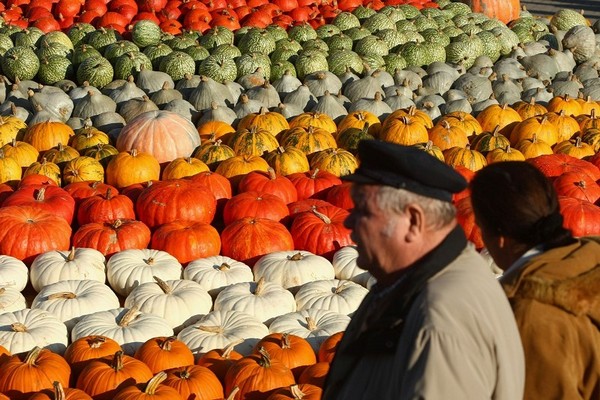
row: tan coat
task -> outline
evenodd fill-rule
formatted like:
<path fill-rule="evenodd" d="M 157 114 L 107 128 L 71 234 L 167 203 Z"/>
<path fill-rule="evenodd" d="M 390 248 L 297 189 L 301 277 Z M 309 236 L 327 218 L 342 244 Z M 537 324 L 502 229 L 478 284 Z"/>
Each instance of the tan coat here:
<path fill-rule="evenodd" d="M 521 335 L 526 357 L 526 374 L 525 399 L 563 400 L 600 399 L 600 238 L 583 238 L 573 244 L 553 249 L 534 257 L 518 270 L 502 277 L 501 282 L 512 305 Z"/>
<path fill-rule="evenodd" d="M 326 384 L 324 399 L 381 400 L 387 399 L 468 400 L 516 400 L 522 397 L 524 381 L 524 367 L 523 352 L 514 318 L 504 293 L 480 255 L 469 245 L 453 262 L 426 282 L 425 287 L 415 300 L 405 321 L 398 321 L 403 327 L 397 338 L 390 334 L 389 339 L 377 339 L 383 348 L 388 347 L 391 351 L 352 351 L 352 344 L 372 296 L 368 296 L 355 314 L 333 363 Z"/>

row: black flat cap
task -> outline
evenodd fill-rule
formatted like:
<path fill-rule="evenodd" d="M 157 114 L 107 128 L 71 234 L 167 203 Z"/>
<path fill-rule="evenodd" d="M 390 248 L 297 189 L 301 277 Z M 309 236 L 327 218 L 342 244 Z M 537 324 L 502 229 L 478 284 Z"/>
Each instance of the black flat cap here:
<path fill-rule="evenodd" d="M 378 140 L 361 140 L 358 146 L 358 156 L 360 160 L 360 166 L 353 174 L 341 177 L 345 180 L 365 184 L 377 184 L 401 188 L 420 195 L 448 202 L 452 202 L 452 194 L 460 192 L 467 187 L 467 182 L 462 175 L 457 172 L 450 166 L 446 164 L 422 150 L 415 147 L 405 146 Z"/>

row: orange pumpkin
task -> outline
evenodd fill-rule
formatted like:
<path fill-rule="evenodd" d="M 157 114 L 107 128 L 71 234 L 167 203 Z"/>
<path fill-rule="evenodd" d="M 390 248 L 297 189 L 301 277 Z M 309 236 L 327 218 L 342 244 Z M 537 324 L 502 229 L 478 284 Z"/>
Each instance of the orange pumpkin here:
<path fill-rule="evenodd" d="M 564 111 L 566 115 L 573 116 L 577 116 L 582 114 L 582 109 L 581 105 L 576 98 L 573 98 L 566 94 L 563 96 L 556 96 L 551 99 L 546 107 L 549 112 L 559 113 L 562 111 Z"/>
<path fill-rule="evenodd" d="M 365 110 L 359 110 L 348 113 L 338 124 L 336 138 L 342 132 L 350 128 L 356 128 L 361 130 L 367 126 L 367 132 L 374 137 L 378 137 L 381 127 L 381 123 L 378 117 L 374 114 Z"/>
<path fill-rule="evenodd" d="M 333 359 L 338 348 L 344 333 L 345 332 L 341 331 L 330 336 L 321 343 L 317 356 L 318 362 L 331 362 Z"/>
<path fill-rule="evenodd" d="M 422 110 L 416 108 L 416 106 L 412 106 L 405 109 L 400 109 L 393 112 L 384 120 L 382 126 L 382 130 L 388 128 L 390 124 L 394 124 L 396 120 L 404 116 L 409 117 L 418 121 L 428 129 L 432 128 L 434 124 L 431 118 L 427 113 Z"/>
<path fill-rule="evenodd" d="M 452 125 L 446 120 L 441 120 L 431 129 L 429 131 L 428 135 L 430 140 L 443 151 L 452 147 L 465 147 L 469 142 L 467 133 L 459 124 Z"/>
<path fill-rule="evenodd" d="M 228 142 L 230 135 L 236 131 L 231 125 L 227 123 L 222 121 L 217 121 L 215 120 L 202 123 L 198 126 L 197 130 L 200 136 L 202 142 L 207 141 L 215 141 L 220 139 L 223 141 Z"/>
<path fill-rule="evenodd" d="M 322 388 L 309 384 L 306 383 L 302 384 L 296 384 L 286 387 L 278 389 L 271 394 L 266 400 L 295 400 L 299 399 L 310 400 L 320 400 L 322 395 Z"/>
<path fill-rule="evenodd" d="M 567 154 L 573 157 L 580 159 L 593 156 L 595 153 L 594 148 L 589 144 L 582 141 L 581 137 L 577 137 L 573 139 L 566 140 L 556 144 L 553 150 L 555 154 L 561 154 L 559 153 Z"/>
<path fill-rule="evenodd" d="M 582 114 L 574 118 L 578 121 L 580 128 L 581 132 L 584 132 L 589 129 L 592 128 L 600 129 L 600 118 L 598 118 L 599 113 L 593 108 L 588 116 L 588 114 Z"/>
<path fill-rule="evenodd" d="M 223 386 L 215 374 L 209 369 L 203 366 L 197 365 L 190 365 L 172 369 L 167 371 L 167 377 L 163 384 L 174 388 L 181 396 L 184 400 L 195 399 L 220 399 L 224 398 Z"/>
<path fill-rule="evenodd" d="M 127 186 L 138 183 L 146 182 L 159 179 L 160 175 L 160 165 L 157 159 L 150 154 L 138 151 L 136 148 L 128 152 L 122 152 L 112 158 L 108 163 L 106 170 L 106 182 L 120 189 Z"/>
<path fill-rule="evenodd" d="M 392 120 L 392 122 L 387 123 L 389 116 L 386 120 L 380 132 L 379 138 L 384 141 L 395 143 L 408 146 L 420 143 L 426 143 L 429 139 L 427 129 L 420 121 L 415 118 L 405 115 Z"/>
<path fill-rule="evenodd" d="M 580 104 L 582 108 L 582 115 L 589 115 L 593 112 L 597 113 L 596 114 L 600 113 L 600 103 L 597 102 L 592 100 L 591 96 L 587 96 L 587 98 L 580 97 L 577 100 Z"/>
<path fill-rule="evenodd" d="M 72 374 L 75 382 L 80 372 L 90 360 L 102 358 L 114 354 L 121 349 L 120 345 L 113 339 L 103 336 L 92 335 L 80 338 L 72 342 L 67 348 L 64 355 L 65 360 L 68 362 L 72 369 Z"/>
<path fill-rule="evenodd" d="M 335 123 L 331 117 L 326 114 L 317 112 L 306 112 L 295 117 L 291 120 L 289 124 L 290 128 L 299 127 L 307 128 L 312 126 L 312 127 L 324 129 L 327 133 L 333 134 L 337 131 L 337 127 Z"/>
<path fill-rule="evenodd" d="M 486 154 L 486 160 L 488 164 L 496 162 L 505 161 L 524 161 L 525 159 L 524 155 L 518 150 L 514 149 L 508 145 L 504 148 L 497 148 L 491 151 Z"/>
<path fill-rule="evenodd" d="M 42 122 L 29 126 L 26 130 L 22 140 L 30 144 L 40 152 L 44 152 L 56 146 L 60 143 L 69 143 L 70 137 L 75 134 L 72 128 L 65 123 L 59 122 L 48 121 L 46 122 Z"/>
<path fill-rule="evenodd" d="M 81 390 L 73 388 L 64 388 L 59 381 L 54 381 L 54 390 L 46 390 L 37 393 L 31 396 L 28 400 L 92 400 L 92 397 L 87 394 Z"/>
<path fill-rule="evenodd" d="M 43 349 L 39 347 L 35 347 L 25 355 L 14 355 L 4 362 L 0 371 L 0 391 L 13 399 L 22 399 L 32 395 L 35 392 L 47 389 L 53 389 L 53 384 L 56 380 L 64 387 L 68 387 L 71 370 L 69 365 L 63 357 L 47 349 Z"/>
<path fill-rule="evenodd" d="M 557 143 L 558 137 L 558 129 L 549 121 L 547 116 L 541 116 L 531 117 L 524 120 L 515 126 L 510 136 L 510 143 L 514 146 L 522 140 L 532 138 L 534 134 L 537 136 L 538 140 L 543 140 L 551 146 Z"/>
<path fill-rule="evenodd" d="M 136 352 L 134 357 L 147 365 L 154 374 L 169 369 L 194 364 L 194 356 L 190 349 L 182 342 L 174 337 L 156 337 L 146 341 Z"/>
<path fill-rule="evenodd" d="M 96 400 L 112 400 L 119 389 L 139 383 L 145 383 L 152 379 L 153 375 L 149 368 L 142 362 L 130 356 L 125 355 L 119 350 L 111 357 L 106 357 L 90 361 L 87 365 L 81 372 L 77 380 L 76 387 L 84 391 Z"/>
<path fill-rule="evenodd" d="M 166 372 L 159 372 L 145 384 L 137 385 L 127 386 L 117 392 L 113 399 L 114 400 L 148 400 L 152 399 L 161 400 L 184 400 L 177 390 L 169 386 L 162 384 L 167 376 Z"/>
<path fill-rule="evenodd" d="M 326 362 L 319 362 L 307 367 L 303 372 L 298 379 L 299 384 L 303 383 L 307 384 L 311 384 L 322 388 L 330 368 L 330 363 Z"/>
<path fill-rule="evenodd" d="M 307 340 L 296 335 L 285 333 L 271 333 L 260 340 L 254 347 L 254 353 L 257 354 L 262 346 L 273 359 L 277 359 L 290 369 L 297 379 L 306 367 L 317 362 L 315 353 Z"/>
<path fill-rule="evenodd" d="M 511 132 L 516 124 L 522 121 L 523 119 L 517 111 L 506 104 L 500 105 L 495 104 L 487 107 L 477 115 L 477 119 L 481 125 L 483 132 L 490 132 L 494 131 L 496 127 L 499 127 L 499 134 L 509 137 Z"/>
<path fill-rule="evenodd" d="M 79 247 L 93 248 L 99 251 L 108 257 L 119 251 L 130 249 L 143 249 L 147 247 L 150 242 L 151 236 L 150 229 L 143 222 L 134 220 L 122 220 L 118 219 L 110 223 L 89 223 L 82 226 L 74 233 L 72 240 L 74 246 Z"/>
<path fill-rule="evenodd" d="M 478 151 L 470 149 L 470 145 L 468 145 L 464 148 L 460 147 L 453 147 L 445 151 L 444 150 L 445 163 L 453 167 L 463 166 L 473 171 L 477 171 L 487 165 L 486 158 Z"/>
<path fill-rule="evenodd" d="M 546 115 L 550 123 L 557 127 L 558 132 L 558 136 L 557 143 L 567 140 L 571 139 L 572 137 L 580 132 L 580 126 L 575 118 L 566 114 L 565 110 L 561 110 L 560 112 L 550 112 Z"/>
<path fill-rule="evenodd" d="M 151 239 L 151 248 L 166 251 L 177 259 L 180 263 L 184 265 L 196 259 L 219 255 L 221 247 L 221 240 L 218 231 L 211 225 L 207 223 L 190 221 L 179 220 L 161 224 L 153 233 Z"/>
<path fill-rule="evenodd" d="M 221 383 L 224 383 L 225 376 L 230 367 L 238 360 L 244 357 L 240 353 L 234 350 L 235 346 L 241 343 L 241 340 L 235 340 L 222 349 L 214 349 L 205 353 L 197 360 L 196 364 L 207 368 L 214 373 Z"/>
<path fill-rule="evenodd" d="M 521 10 L 520 0 L 501 1 L 493 0 L 469 0 L 465 2 L 472 8 L 473 12 L 483 13 L 490 18 L 495 18 L 506 24 L 518 18 Z"/>
<path fill-rule="evenodd" d="M 178 179 L 195 175 L 201 172 L 210 171 L 208 165 L 199 159 L 191 157 L 180 157 L 182 158 L 177 158 L 168 164 L 163 171 L 162 175 L 162 179 L 165 180 Z"/>
<path fill-rule="evenodd" d="M 529 102 L 520 101 L 512 105 L 514 110 L 518 112 L 522 119 L 523 120 L 529 118 L 546 114 L 548 111 L 546 107 L 539 103 L 536 103 L 535 97 L 532 97 Z"/>
<path fill-rule="evenodd" d="M 533 134 L 531 138 L 525 139 L 516 144 L 514 148 L 518 150 L 524 155 L 525 159 L 534 158 L 543 155 L 553 154 L 553 151 L 550 145 L 546 142 L 537 138 L 537 134 Z"/>
<path fill-rule="evenodd" d="M 441 117 L 437 124 L 441 124 L 441 121 L 445 121 L 452 126 L 459 126 L 466 133 L 469 138 L 478 135 L 484 131 L 481 125 L 478 120 L 469 113 L 461 111 L 453 111 Z"/>

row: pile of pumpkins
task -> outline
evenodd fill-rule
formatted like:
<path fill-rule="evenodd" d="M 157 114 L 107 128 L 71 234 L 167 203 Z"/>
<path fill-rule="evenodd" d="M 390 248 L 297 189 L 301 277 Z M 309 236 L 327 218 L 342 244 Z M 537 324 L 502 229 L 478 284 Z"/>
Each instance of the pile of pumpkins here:
<path fill-rule="evenodd" d="M 420 9 L 406 4 L 373 8 L 362 6 L 342 12 L 322 27 L 301 22 L 287 30 L 278 25 L 231 30 L 222 26 L 174 35 L 163 31 L 153 20 L 139 20 L 127 33 L 78 22 L 67 33 L 6 25 L 0 27 L 0 287 L 0 342 L 7 353 L 20 355 L 0 358 L 0 392 L 14 398 L 27 398 L 42 389 L 57 391 L 43 396 L 60 398 L 75 386 L 94 398 L 135 398 L 130 390 L 167 391 L 165 384 L 200 374 L 216 392 L 207 396 L 240 398 L 249 391 L 269 392 L 283 387 L 291 398 L 309 394 L 313 381 L 301 379 L 303 368 L 321 361 L 320 385 L 330 359 L 320 359 L 324 343 L 337 340 L 375 279 L 356 264 L 357 254 L 344 221 L 353 205 L 349 185 L 341 179 L 358 168 L 357 143 L 366 138 L 416 146 L 456 168 L 468 180 L 485 164 L 507 160 L 528 160 L 545 173 L 557 189 L 566 226 L 577 236 L 600 234 L 600 53 L 596 33 L 600 23 L 591 24 L 580 13 L 565 9 L 546 19 L 525 12 L 507 24 L 474 12 L 463 3 L 438 0 L 438 7 Z M 256 368 L 277 365 L 277 386 L 256 388 L 239 381 L 235 373 L 195 366 L 215 351 L 238 355 Z M 61 372 L 38 388 L 10 386 L 6 372 L 19 363 L 30 365 L 61 355 Z M 119 374 L 129 363 L 140 374 L 136 388 L 99 387 L 104 380 L 77 376 L 103 369 Z M 478 249 L 484 248 L 466 190 L 454 196 L 460 224 Z M 287 351 L 295 340 L 310 360 L 283 366 L 265 342 L 271 340 Z M 168 353 L 181 349 L 181 363 L 158 366 L 143 355 L 146 346 Z M 77 346 L 106 350 L 90 358 L 102 358 L 86 368 L 73 355 Z M 176 387 L 186 400 L 192 394 Z"/>

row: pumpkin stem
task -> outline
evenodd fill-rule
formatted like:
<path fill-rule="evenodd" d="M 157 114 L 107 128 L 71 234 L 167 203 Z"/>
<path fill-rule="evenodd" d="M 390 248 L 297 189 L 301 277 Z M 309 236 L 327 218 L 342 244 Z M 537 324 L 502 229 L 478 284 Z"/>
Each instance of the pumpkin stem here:
<path fill-rule="evenodd" d="M 115 229 L 117 229 L 123 225 L 123 223 L 121 219 L 116 219 L 112 224 L 112 228 Z"/>
<path fill-rule="evenodd" d="M 302 392 L 299 387 L 298 384 L 292 384 L 289 389 L 294 399 L 302 399 L 305 397 L 305 393 Z"/>
<path fill-rule="evenodd" d="M 277 177 L 277 175 L 275 171 L 272 167 L 269 167 L 267 170 L 268 175 L 270 180 L 275 180 Z"/>
<path fill-rule="evenodd" d="M 28 353 L 24 362 L 27 366 L 32 366 L 34 365 L 42 350 L 42 348 L 38 346 L 36 346 Z"/>
<path fill-rule="evenodd" d="M 135 148 L 131 150 L 130 153 L 130 154 L 132 157 L 136 157 L 138 153 L 137 148 L 136 150 Z"/>
<path fill-rule="evenodd" d="M 303 259 L 305 257 L 299 252 L 293 255 L 294 256 L 289 257 L 289 260 L 294 261 L 299 261 Z"/>
<path fill-rule="evenodd" d="M 12 323 L 11 326 L 12 331 L 22 333 L 27 331 L 27 327 L 23 324 L 19 322 L 14 322 L 16 323 Z"/>
<path fill-rule="evenodd" d="M 282 346 L 280 346 L 284 349 L 289 349 L 292 347 L 289 333 L 282 333 L 282 338 L 281 336 L 282 342 Z"/>
<path fill-rule="evenodd" d="M 48 296 L 47 298 L 48 300 L 61 299 L 74 299 L 77 297 L 75 293 L 71 292 L 57 292 L 59 293 L 54 293 Z"/>
<path fill-rule="evenodd" d="M 219 326 L 210 326 L 200 325 L 196 328 L 198 329 L 206 332 L 213 333 L 219 333 L 219 334 L 223 332 L 223 328 Z"/>
<path fill-rule="evenodd" d="M 262 293 L 264 289 L 265 281 L 264 277 L 261 277 L 257 283 L 257 285 L 255 291 L 255 296 L 260 296 Z"/>
<path fill-rule="evenodd" d="M 340 281 L 337 287 L 334 292 L 334 294 L 338 294 L 342 292 L 347 285 L 349 285 L 349 282 L 347 281 Z"/>
<path fill-rule="evenodd" d="M 311 316 L 307 316 L 306 319 L 307 325 L 307 329 L 311 331 L 312 331 L 316 330 L 317 326 L 315 321 Z"/>
<path fill-rule="evenodd" d="M 144 392 L 147 395 L 155 395 L 155 393 L 159 386 L 167 377 L 167 373 L 163 371 L 162 371 L 158 373 L 148 382 L 148 383 Z"/>
<path fill-rule="evenodd" d="M 168 295 L 168 294 L 172 293 L 172 289 L 169 284 L 168 284 L 163 280 L 160 278 L 156 276 L 153 276 L 153 278 L 157 283 L 157 284 L 161 289 L 164 293 Z"/>
<path fill-rule="evenodd" d="M 235 386 L 232 390 L 228 397 L 227 396 L 226 400 L 234 400 L 236 396 L 240 389 L 239 386 Z"/>
<path fill-rule="evenodd" d="M 182 367 L 184 368 L 176 372 L 177 376 L 181 379 L 189 379 L 191 376 L 190 371 L 189 373 L 188 367 Z"/>
<path fill-rule="evenodd" d="M 139 310 L 138 306 L 133 306 L 124 314 L 118 324 L 121 327 L 125 327 L 129 325 L 135 318 Z"/>
<path fill-rule="evenodd" d="M 65 395 L 64 389 L 59 381 L 55 381 L 53 382 L 54 394 L 54 399 L 57 400 L 66 400 L 66 393 Z"/>
<path fill-rule="evenodd" d="M 123 367 L 123 352 L 124 351 L 120 350 L 116 352 L 115 352 L 112 363 L 112 368 L 117 372 L 119 372 Z"/>
<path fill-rule="evenodd" d="M 35 200 L 40 202 L 44 201 L 45 197 L 45 192 L 46 188 L 44 187 L 40 187 L 42 188 L 38 189 L 35 199 Z"/>
<path fill-rule="evenodd" d="M 221 358 L 225 359 L 229 359 L 231 358 L 231 354 L 234 350 L 235 346 L 239 345 L 239 344 L 243 343 L 244 339 L 236 339 L 225 346 L 222 351 Z"/>
<path fill-rule="evenodd" d="M 155 261 L 153 257 L 149 257 L 149 258 L 144 260 L 145 263 L 150 266 L 153 265 Z"/>
<path fill-rule="evenodd" d="M 95 349 L 100 348 L 106 341 L 106 337 L 102 336 L 92 336 L 87 339 L 88 345 L 90 348 Z"/>
<path fill-rule="evenodd" d="M 226 271 L 231 269 L 230 265 L 226 263 L 222 263 L 219 267 L 218 265 L 218 270 L 221 271 Z"/>
<path fill-rule="evenodd" d="M 265 348 L 261 346 L 258 351 L 261 357 L 261 359 L 258 364 L 262 367 L 267 368 L 271 366 L 271 358 L 268 352 Z"/>
<path fill-rule="evenodd" d="M 66 258 L 66 261 L 69 262 L 74 260 L 75 258 L 75 246 L 72 246 L 69 253 Z"/>
<path fill-rule="evenodd" d="M 331 224 L 331 219 L 327 216 L 325 214 L 321 213 L 315 209 L 312 209 L 313 213 L 318 217 L 326 224 Z"/>
<path fill-rule="evenodd" d="M 317 176 L 319 171 L 319 168 L 315 168 L 313 172 L 310 177 L 312 179 L 316 179 Z"/>

